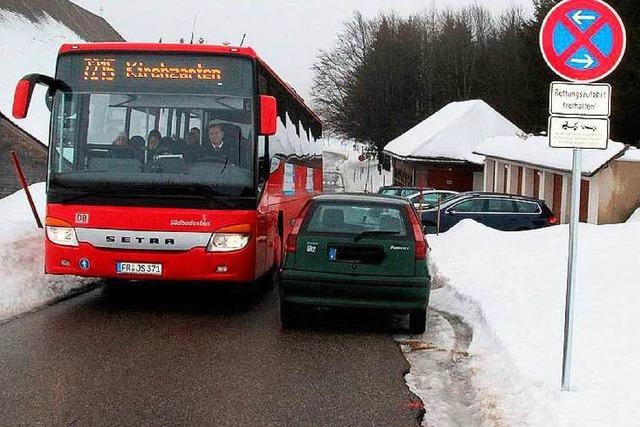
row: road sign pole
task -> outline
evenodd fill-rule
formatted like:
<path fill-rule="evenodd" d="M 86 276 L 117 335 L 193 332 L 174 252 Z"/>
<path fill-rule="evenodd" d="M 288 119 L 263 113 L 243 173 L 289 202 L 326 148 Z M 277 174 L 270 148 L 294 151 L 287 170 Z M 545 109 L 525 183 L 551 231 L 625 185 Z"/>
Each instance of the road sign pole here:
<path fill-rule="evenodd" d="M 566 297 L 563 356 L 562 391 L 570 391 L 571 383 L 571 375 L 573 344 L 574 299 L 576 285 L 579 219 L 580 207 L 581 179 L 582 159 L 582 153 L 580 149 L 573 150 L 573 166 L 572 179 L 571 202 L 571 211 L 570 234 Z"/>

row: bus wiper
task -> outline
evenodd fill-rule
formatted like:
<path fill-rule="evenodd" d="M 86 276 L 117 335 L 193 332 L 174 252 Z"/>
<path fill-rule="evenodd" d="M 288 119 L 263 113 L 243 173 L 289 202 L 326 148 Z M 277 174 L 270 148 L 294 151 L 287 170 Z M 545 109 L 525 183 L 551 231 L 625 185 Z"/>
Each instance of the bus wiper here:
<path fill-rule="evenodd" d="M 376 236 L 380 235 L 383 236 L 387 235 L 392 236 L 400 235 L 400 231 L 382 230 L 370 230 L 368 231 L 364 231 L 358 234 L 354 237 L 354 242 L 356 242 L 368 236 Z"/>
<path fill-rule="evenodd" d="M 181 190 L 186 189 L 193 194 L 203 197 L 220 204 L 226 207 L 230 207 L 232 205 L 226 201 L 219 198 L 220 194 L 218 193 L 214 193 L 212 186 L 205 184 L 190 184 L 180 188 Z"/>

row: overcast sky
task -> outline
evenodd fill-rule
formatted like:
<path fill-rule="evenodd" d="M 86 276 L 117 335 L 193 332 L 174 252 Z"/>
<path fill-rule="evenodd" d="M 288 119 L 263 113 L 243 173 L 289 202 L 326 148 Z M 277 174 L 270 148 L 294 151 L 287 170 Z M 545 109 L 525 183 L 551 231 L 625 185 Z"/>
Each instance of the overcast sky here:
<path fill-rule="evenodd" d="M 160 37 L 167 42 L 177 41 L 182 37 L 189 40 L 194 19 L 197 15 L 196 38 L 202 36 L 210 44 L 218 44 L 227 41 L 238 45 L 244 33 L 248 33 L 245 44 L 252 47 L 290 84 L 308 100 L 312 81 L 311 66 L 319 49 L 330 48 L 343 22 L 349 20 L 355 10 L 359 10 L 366 16 L 373 16 L 382 11 L 393 10 L 405 15 L 422 11 L 434 4 L 440 8 L 449 6 L 458 7 L 471 4 L 481 4 L 498 13 L 508 7 L 521 7 L 527 14 L 532 12 L 532 0 L 261 0 L 146 0 L 72 0 L 77 4 L 106 18 L 127 41 L 148 41 L 157 42 Z"/>

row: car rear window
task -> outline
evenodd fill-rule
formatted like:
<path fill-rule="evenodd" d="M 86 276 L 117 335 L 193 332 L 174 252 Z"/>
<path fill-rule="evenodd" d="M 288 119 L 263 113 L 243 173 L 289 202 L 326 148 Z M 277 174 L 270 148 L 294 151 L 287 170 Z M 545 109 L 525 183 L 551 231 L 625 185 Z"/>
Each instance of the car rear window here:
<path fill-rule="evenodd" d="M 533 202 L 518 201 L 514 203 L 516 203 L 517 209 L 519 213 L 532 214 L 536 214 L 541 213 L 541 209 L 539 205 L 538 204 Z"/>
<path fill-rule="evenodd" d="M 402 207 L 366 204 L 324 203 L 316 203 L 311 210 L 310 216 L 303 227 L 303 232 L 314 233 L 349 234 L 359 234 L 365 232 L 386 232 L 395 233 L 399 237 L 406 237 L 408 228 L 407 223 L 406 212 Z"/>
<path fill-rule="evenodd" d="M 515 204 L 512 200 L 504 199 L 488 199 L 488 212 L 493 213 L 512 213 L 516 212 Z"/>

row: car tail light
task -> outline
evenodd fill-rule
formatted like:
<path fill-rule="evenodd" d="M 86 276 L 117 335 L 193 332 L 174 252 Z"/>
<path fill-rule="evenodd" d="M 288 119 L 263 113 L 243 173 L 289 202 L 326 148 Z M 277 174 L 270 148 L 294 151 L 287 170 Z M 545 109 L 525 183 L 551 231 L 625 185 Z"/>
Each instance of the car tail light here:
<path fill-rule="evenodd" d="M 547 219 L 549 225 L 557 225 L 558 223 L 558 221 L 556 217 L 554 216 L 552 216 Z"/>
<path fill-rule="evenodd" d="M 407 214 L 410 220 L 412 227 L 414 235 L 415 243 L 415 260 L 427 260 L 427 255 L 428 245 L 425 238 L 421 225 L 420 221 L 417 216 L 416 212 L 411 208 L 407 208 Z"/>
<path fill-rule="evenodd" d="M 297 244 L 297 234 L 292 231 L 287 238 L 285 249 L 286 253 L 294 253 L 296 252 Z"/>
<path fill-rule="evenodd" d="M 296 218 L 292 228 L 286 240 L 285 249 L 286 253 L 295 253 L 297 246 L 297 238 L 303 221 L 311 205 L 311 201 L 308 201 L 303 207 L 299 214 L 298 218 Z"/>

